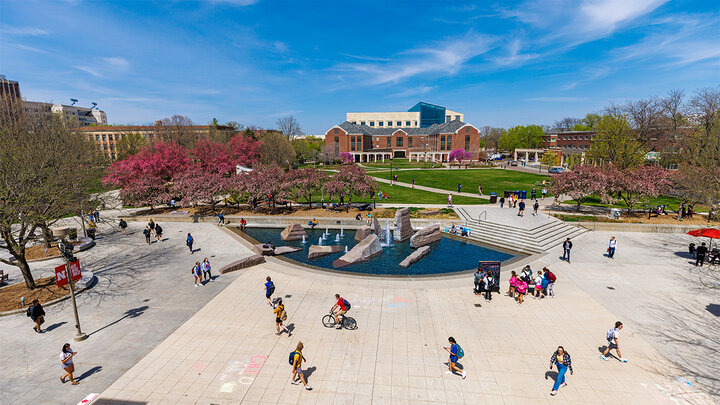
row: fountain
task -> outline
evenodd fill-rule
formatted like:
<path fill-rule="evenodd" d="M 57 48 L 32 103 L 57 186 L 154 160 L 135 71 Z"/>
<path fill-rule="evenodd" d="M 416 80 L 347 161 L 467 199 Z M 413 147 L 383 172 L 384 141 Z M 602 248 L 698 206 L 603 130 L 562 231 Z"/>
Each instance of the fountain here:
<path fill-rule="evenodd" d="M 341 237 L 344 236 L 343 230 L 341 227 L 340 234 Z"/>
<path fill-rule="evenodd" d="M 347 253 L 348 251 L 348 247 L 346 244 L 344 252 Z"/>
<path fill-rule="evenodd" d="M 302 244 L 305 244 L 306 242 L 306 235 L 303 234 L 302 237 Z"/>
<path fill-rule="evenodd" d="M 318 245 L 322 245 L 323 238 L 321 237 L 319 237 L 318 241 Z"/>
<path fill-rule="evenodd" d="M 392 242 L 391 233 L 389 225 L 389 220 L 386 220 L 385 225 L 385 239 L 381 246 L 386 247 L 391 246 Z"/>
<path fill-rule="evenodd" d="M 340 234 L 336 234 L 335 241 L 336 242 L 340 242 Z"/>
<path fill-rule="evenodd" d="M 327 227 L 324 234 L 326 235 L 329 235 L 329 230 Z"/>

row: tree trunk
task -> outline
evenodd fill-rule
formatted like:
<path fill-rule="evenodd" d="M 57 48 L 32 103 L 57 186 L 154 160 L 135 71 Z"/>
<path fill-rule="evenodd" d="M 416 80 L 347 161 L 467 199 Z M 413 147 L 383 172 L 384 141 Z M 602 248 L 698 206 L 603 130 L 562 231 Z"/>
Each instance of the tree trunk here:
<path fill-rule="evenodd" d="M 29 265 L 23 254 L 21 258 L 16 257 L 16 264 L 20 269 L 25 280 L 26 286 L 30 291 L 36 288 L 35 282 L 30 269 Z"/>
<path fill-rule="evenodd" d="M 51 247 L 51 240 L 49 236 L 52 235 L 47 224 L 41 224 L 41 226 L 40 227 L 43 235 L 44 245 L 47 250 Z"/>

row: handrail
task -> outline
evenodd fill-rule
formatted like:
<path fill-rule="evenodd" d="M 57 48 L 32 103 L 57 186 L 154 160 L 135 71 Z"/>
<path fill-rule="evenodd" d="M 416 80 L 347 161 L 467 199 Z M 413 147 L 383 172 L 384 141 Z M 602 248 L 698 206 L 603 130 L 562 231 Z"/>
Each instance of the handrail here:
<path fill-rule="evenodd" d="M 480 221 L 483 215 L 485 216 L 485 220 L 487 221 L 487 210 L 485 210 L 481 212 L 478 217 L 478 221 Z"/>

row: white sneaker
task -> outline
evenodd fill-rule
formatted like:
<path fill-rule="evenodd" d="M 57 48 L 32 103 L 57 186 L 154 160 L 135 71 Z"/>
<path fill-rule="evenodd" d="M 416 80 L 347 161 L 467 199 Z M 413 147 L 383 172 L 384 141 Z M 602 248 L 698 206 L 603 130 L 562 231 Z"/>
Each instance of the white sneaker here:
<path fill-rule="evenodd" d="M 621 357 L 620 362 L 625 363 L 629 362 L 628 361 L 627 359 L 623 358 L 622 359 Z"/>
<path fill-rule="evenodd" d="M 561 387 L 567 387 L 567 383 L 565 382 L 561 384 Z"/>
<path fill-rule="evenodd" d="M 465 379 L 466 377 L 466 373 L 464 370 L 461 375 L 462 379 Z"/>
<path fill-rule="evenodd" d="M 312 390 L 312 387 L 308 385 L 305 385 L 305 389 L 308 390 Z"/>
<path fill-rule="evenodd" d="M 298 385 L 300 382 L 299 380 L 295 380 L 290 382 L 292 383 L 290 384 L 294 385 Z"/>
<path fill-rule="evenodd" d="M 601 355 L 600 358 L 605 361 L 608 361 L 608 359 L 605 355 Z"/>
<path fill-rule="evenodd" d="M 452 372 L 450 371 L 446 371 L 445 374 L 448 375 L 452 374 Z"/>
<path fill-rule="evenodd" d="M 557 393 L 558 392 L 554 390 L 552 391 L 551 391 L 550 395 L 553 396 L 555 396 Z"/>

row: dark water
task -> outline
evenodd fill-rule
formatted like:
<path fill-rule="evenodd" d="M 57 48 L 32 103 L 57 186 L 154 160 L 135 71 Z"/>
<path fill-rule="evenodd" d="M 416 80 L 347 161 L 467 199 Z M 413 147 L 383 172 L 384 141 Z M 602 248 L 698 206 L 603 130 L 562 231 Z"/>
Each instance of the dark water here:
<path fill-rule="evenodd" d="M 301 241 L 283 241 L 280 236 L 282 228 L 245 228 L 246 234 L 259 242 L 265 243 L 270 242 L 276 246 L 291 246 L 304 248 L 303 250 L 285 255 L 283 257 L 302 263 L 318 267 L 354 273 L 389 275 L 423 275 L 447 273 L 451 273 L 476 269 L 479 261 L 503 261 L 513 258 L 512 254 L 505 253 L 471 243 L 443 236 L 440 241 L 432 243 L 430 253 L 419 261 L 407 268 L 401 268 L 398 264 L 416 249 L 409 247 L 409 240 L 398 243 L 393 242 L 391 246 L 383 248 L 383 253 L 365 262 L 335 269 L 331 263 L 342 256 L 343 252 L 335 253 L 311 260 L 307 258 L 309 247 L 314 244 L 318 244 L 318 238 L 324 233 L 326 229 L 306 229 L 308 236 L 304 245 Z M 355 230 L 345 230 L 339 242 L 335 241 L 336 235 L 341 231 L 330 229 L 330 234 L 322 245 L 340 245 L 347 246 L 349 251 L 355 245 L 354 236 Z"/>

